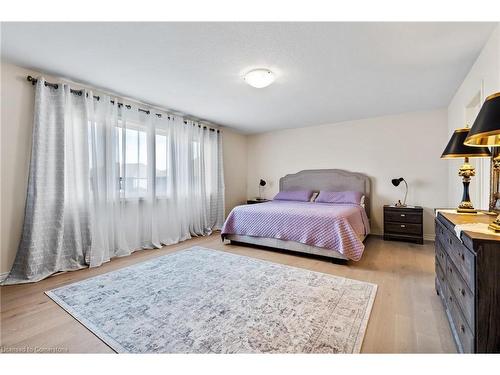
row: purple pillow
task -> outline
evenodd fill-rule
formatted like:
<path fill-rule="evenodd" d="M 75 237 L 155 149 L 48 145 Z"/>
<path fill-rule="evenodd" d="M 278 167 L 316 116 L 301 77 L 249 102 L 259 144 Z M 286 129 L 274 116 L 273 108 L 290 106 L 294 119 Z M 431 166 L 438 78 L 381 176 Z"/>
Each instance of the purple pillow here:
<path fill-rule="evenodd" d="M 315 202 L 320 203 L 343 203 L 356 204 L 360 205 L 363 194 L 359 192 L 354 191 L 332 192 L 324 191 L 321 191 L 315 201 Z"/>
<path fill-rule="evenodd" d="M 312 190 L 307 190 L 303 191 L 282 191 L 277 194 L 273 199 L 275 200 L 296 201 L 308 202 L 312 196 L 313 192 Z"/>

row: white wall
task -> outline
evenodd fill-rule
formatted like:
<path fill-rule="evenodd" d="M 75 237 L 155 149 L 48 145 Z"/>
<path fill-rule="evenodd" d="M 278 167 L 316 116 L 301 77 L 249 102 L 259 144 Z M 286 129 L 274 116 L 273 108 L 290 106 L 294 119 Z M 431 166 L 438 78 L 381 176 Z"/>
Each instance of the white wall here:
<path fill-rule="evenodd" d="M 26 75 L 37 76 L 39 73 L 1 61 L 1 155 L 0 186 L 1 204 L 0 208 L 1 216 L 0 227 L 1 231 L 0 246 L 0 274 L 8 272 L 14 260 L 21 234 L 24 212 L 31 145 L 32 127 L 34 100 L 34 90 L 31 84 L 26 81 Z M 223 129 L 223 136 L 224 170 L 226 185 L 226 211 L 229 211 L 232 207 L 245 201 L 246 197 L 247 161 L 246 136 L 227 129 Z M 49 80 L 55 78 L 44 75 Z"/>
<path fill-rule="evenodd" d="M 13 263 L 19 240 L 23 221 L 31 145 L 34 94 L 33 87 L 26 80 L 26 75 L 34 73 L 2 62 L 1 71 L 1 161 L 0 182 L 1 192 L 1 222 L 0 227 L 1 231 L 0 246 L 0 273 L 7 272 Z"/>
<path fill-rule="evenodd" d="M 497 26 L 461 85 L 452 99 L 448 107 L 448 139 L 455 129 L 463 127 L 467 124 L 471 127 L 477 111 L 472 114 L 468 112 L 467 108 L 479 92 L 481 105 L 487 96 L 500 90 L 500 26 Z M 473 177 L 470 186 L 472 202 L 476 208 L 488 209 L 487 203 L 489 198 L 489 159 L 471 159 L 471 163 L 477 168 L 475 177 Z M 454 160 L 448 160 L 449 170 L 449 195 L 448 206 L 455 207 L 459 204 L 463 190 L 461 180 L 458 174 L 458 169 L 463 162 L 462 158 Z"/>
<path fill-rule="evenodd" d="M 225 129 L 224 128 L 223 135 L 224 172 L 225 182 L 225 198 L 226 216 L 234 206 L 242 204 L 246 202 L 247 190 L 247 136 Z"/>
<path fill-rule="evenodd" d="M 378 234 L 383 233 L 383 205 L 393 203 L 402 198 L 403 192 L 402 186 L 395 188 L 391 183 L 391 179 L 402 176 L 407 180 L 410 186 L 407 203 L 424 206 L 424 236 L 429 239 L 434 238 L 433 208 L 447 206 L 447 163 L 439 158 L 447 141 L 447 118 L 446 109 L 432 111 L 412 113 L 325 125 L 263 133 L 249 136 L 248 147 L 248 197 L 258 195 L 258 182 L 261 177 L 270 182 L 263 195 L 270 198 L 278 191 L 279 178 L 289 173 L 295 173 L 304 169 L 335 168 L 364 173 L 371 177 L 373 190 L 372 203 L 372 232 Z"/>

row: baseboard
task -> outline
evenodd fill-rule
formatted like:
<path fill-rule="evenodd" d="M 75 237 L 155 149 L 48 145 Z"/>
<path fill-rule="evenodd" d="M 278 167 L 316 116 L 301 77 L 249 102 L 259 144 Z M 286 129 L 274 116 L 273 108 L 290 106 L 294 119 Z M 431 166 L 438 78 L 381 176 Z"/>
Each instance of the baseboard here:
<path fill-rule="evenodd" d="M 423 236 L 424 240 L 428 241 L 435 242 L 435 236 L 434 234 L 432 235 L 425 235 Z"/>

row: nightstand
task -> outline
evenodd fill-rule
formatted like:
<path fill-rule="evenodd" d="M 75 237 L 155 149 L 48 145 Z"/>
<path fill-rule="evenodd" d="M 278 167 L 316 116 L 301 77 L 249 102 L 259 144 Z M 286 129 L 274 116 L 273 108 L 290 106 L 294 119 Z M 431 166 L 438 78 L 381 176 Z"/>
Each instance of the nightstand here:
<path fill-rule="evenodd" d="M 400 207 L 385 205 L 384 208 L 384 240 L 397 240 L 410 242 L 414 242 L 419 244 L 423 244 L 423 208 L 419 206 L 412 206 Z"/>
<path fill-rule="evenodd" d="M 251 199 L 247 200 L 247 204 L 255 204 L 267 202 L 270 200 L 264 199 L 258 199 L 254 198 L 256 199 Z"/>

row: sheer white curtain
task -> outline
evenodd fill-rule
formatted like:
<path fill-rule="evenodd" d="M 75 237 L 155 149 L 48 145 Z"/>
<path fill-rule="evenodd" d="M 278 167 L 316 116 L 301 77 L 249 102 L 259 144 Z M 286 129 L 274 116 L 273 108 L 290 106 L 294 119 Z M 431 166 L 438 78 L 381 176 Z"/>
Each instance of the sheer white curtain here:
<path fill-rule="evenodd" d="M 91 124 L 91 182 L 96 214 L 92 217 L 93 239 L 90 254 L 86 261 L 93 267 L 115 256 L 127 255 L 138 249 L 157 248 L 188 239 L 195 235 L 208 235 L 215 229 L 220 229 L 223 223 L 224 207 L 224 189 L 221 136 L 219 132 L 210 130 L 196 123 L 185 121 L 179 117 L 159 116 L 142 112 L 133 107 L 129 109 L 110 104 L 110 98 L 105 97 L 92 103 L 95 116 Z"/>
<path fill-rule="evenodd" d="M 155 248 L 185 240 L 193 236 L 206 235 L 222 226 L 224 216 L 224 186 L 221 133 L 178 117 L 141 112 L 134 104 L 129 108 L 118 104 L 120 100 L 102 95 L 96 100 L 91 92 L 71 93 L 69 86 L 62 84 L 56 89 L 46 85 L 41 77 L 37 83 L 36 92 L 33 141 L 23 234 L 13 268 L 4 283 L 8 284 L 40 280 L 56 272 L 96 266 L 116 256 L 125 256 L 136 250 Z"/>

